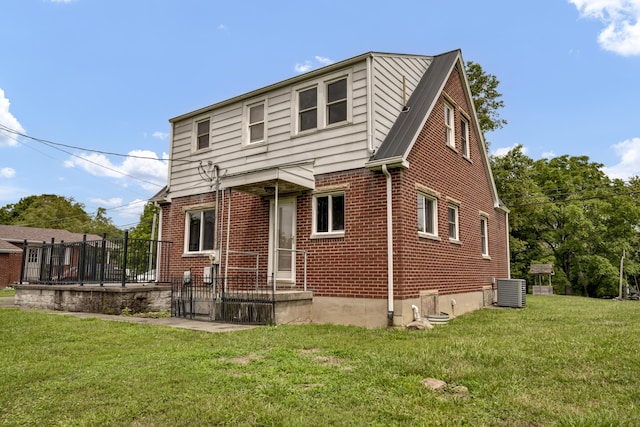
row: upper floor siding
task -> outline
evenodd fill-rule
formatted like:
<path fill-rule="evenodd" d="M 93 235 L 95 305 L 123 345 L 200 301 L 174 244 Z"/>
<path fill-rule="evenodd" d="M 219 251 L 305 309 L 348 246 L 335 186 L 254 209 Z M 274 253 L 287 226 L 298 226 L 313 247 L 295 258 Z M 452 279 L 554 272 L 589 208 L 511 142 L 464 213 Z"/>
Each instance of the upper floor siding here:
<path fill-rule="evenodd" d="M 205 180 L 200 165 L 216 164 L 221 175 L 232 175 L 296 163 L 312 163 L 315 175 L 364 167 L 371 154 L 382 142 L 430 63 L 431 57 L 407 55 L 369 54 L 329 67 L 226 101 L 173 120 L 170 153 L 169 185 L 172 197 L 180 197 L 210 191 L 210 183 Z M 301 94 L 315 87 L 317 126 L 307 129 L 300 124 L 303 117 Z M 329 110 L 336 95 L 329 94 L 329 84 L 344 81 L 345 93 L 336 96 L 345 96 L 346 112 L 335 106 L 346 119 L 331 123 Z M 250 132 L 253 124 L 262 128 L 262 138 L 257 138 Z"/>

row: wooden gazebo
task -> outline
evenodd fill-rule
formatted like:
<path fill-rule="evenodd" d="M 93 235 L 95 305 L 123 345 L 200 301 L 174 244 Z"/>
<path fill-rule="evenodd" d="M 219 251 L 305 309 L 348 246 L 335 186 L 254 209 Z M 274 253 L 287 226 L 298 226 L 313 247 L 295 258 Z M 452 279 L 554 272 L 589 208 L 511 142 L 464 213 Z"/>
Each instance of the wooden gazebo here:
<path fill-rule="evenodd" d="M 531 264 L 529 274 L 534 275 L 533 295 L 553 295 L 553 289 L 551 279 L 554 274 L 553 268 L 553 264 Z M 544 284 L 546 275 L 546 281 L 548 284 Z"/>

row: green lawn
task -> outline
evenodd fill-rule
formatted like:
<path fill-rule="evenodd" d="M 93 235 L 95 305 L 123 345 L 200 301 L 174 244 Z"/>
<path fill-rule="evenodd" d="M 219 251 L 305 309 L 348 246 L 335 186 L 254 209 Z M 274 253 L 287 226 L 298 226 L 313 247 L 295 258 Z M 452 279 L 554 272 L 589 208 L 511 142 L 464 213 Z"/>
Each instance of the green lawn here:
<path fill-rule="evenodd" d="M 8 297 L 15 296 L 15 289 L 11 288 L 9 289 L 0 289 L 0 297 Z"/>
<path fill-rule="evenodd" d="M 246 331 L 214 334 L 147 325 L 78 318 L 6 308 L 0 310 L 0 425 L 175 426 L 221 425 L 359 425 L 438 425 L 569 426 L 638 425 L 640 421 L 640 357 L 640 302 L 601 300 L 572 297 L 528 297 L 526 309 L 486 309 L 460 317 L 429 331 L 388 330 L 318 325 L 262 327 Z M 450 385 L 444 392 L 429 391 L 421 385 L 422 378 L 440 378 Z M 447 392 L 459 385 L 469 388 L 467 397 Z"/>

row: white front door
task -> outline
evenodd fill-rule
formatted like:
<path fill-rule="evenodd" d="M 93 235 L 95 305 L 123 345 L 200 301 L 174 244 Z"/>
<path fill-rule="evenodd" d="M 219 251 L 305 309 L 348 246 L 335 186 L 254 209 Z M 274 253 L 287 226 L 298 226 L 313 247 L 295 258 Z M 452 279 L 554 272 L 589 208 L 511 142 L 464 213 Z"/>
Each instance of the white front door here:
<path fill-rule="evenodd" d="M 269 246 L 270 250 L 269 259 L 270 273 L 275 270 L 275 277 L 277 282 L 282 283 L 287 283 L 293 285 L 295 282 L 295 270 L 296 228 L 296 198 L 284 198 L 277 201 L 278 213 L 276 216 L 275 212 L 276 200 L 271 201 L 270 218 L 270 237 Z M 277 216 L 277 226 L 275 231 L 274 228 L 276 218 Z M 278 243 L 274 246 L 274 240 Z"/>

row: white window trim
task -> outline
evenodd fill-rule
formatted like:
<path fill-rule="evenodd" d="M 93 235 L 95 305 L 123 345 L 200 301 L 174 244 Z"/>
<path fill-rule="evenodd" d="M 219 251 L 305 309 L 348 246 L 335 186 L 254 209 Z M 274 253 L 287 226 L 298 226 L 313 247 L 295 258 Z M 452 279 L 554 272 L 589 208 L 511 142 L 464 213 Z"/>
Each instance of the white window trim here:
<path fill-rule="evenodd" d="M 243 144 L 246 146 L 254 146 L 259 144 L 266 143 L 268 138 L 268 116 L 267 112 L 268 108 L 267 99 L 258 99 L 260 100 L 255 100 L 245 103 L 243 107 L 243 115 L 242 138 Z M 250 138 L 251 137 L 249 128 L 250 124 L 250 109 L 254 107 L 259 105 L 262 104 L 264 109 L 263 123 L 264 127 L 263 132 L 263 139 L 255 141 L 251 141 Z"/>
<path fill-rule="evenodd" d="M 203 152 L 210 149 L 212 144 L 212 134 L 211 130 L 212 124 L 212 118 L 211 115 L 201 116 L 194 119 L 193 124 L 192 152 Z M 209 137 L 208 146 L 205 148 L 198 148 L 198 124 L 207 120 L 209 121 Z"/>
<path fill-rule="evenodd" d="M 303 83 L 292 88 L 291 135 L 295 136 L 299 135 L 301 136 L 332 128 L 346 125 L 352 123 L 353 119 L 353 92 L 352 73 L 343 71 L 326 76 L 316 80 Z M 347 115 L 346 120 L 327 125 L 328 119 L 327 108 L 328 90 L 327 85 L 342 79 L 347 79 Z M 317 102 L 316 106 L 317 116 L 317 126 L 316 128 L 299 131 L 299 93 L 315 87 L 317 90 Z"/>
<path fill-rule="evenodd" d="M 465 117 L 461 117 L 460 122 L 464 122 L 466 126 L 465 125 L 464 134 L 463 132 L 462 125 L 461 128 L 460 133 L 462 154 L 464 158 L 469 159 L 470 159 L 470 151 L 469 128 L 469 124 L 470 124 L 469 120 Z M 466 146 L 465 147 L 462 143 L 463 136 L 466 142 Z"/>
<path fill-rule="evenodd" d="M 446 136 L 445 134 L 446 139 L 445 142 L 447 146 L 455 150 L 455 130 L 454 132 L 455 126 L 455 108 L 448 101 L 444 101 L 444 121 Z M 449 110 L 451 114 L 450 120 L 451 118 L 450 123 L 447 123 L 448 111 Z"/>
<path fill-rule="evenodd" d="M 447 206 L 447 230 L 449 234 L 449 241 L 455 243 L 460 243 L 460 222 L 459 209 L 459 205 L 451 202 L 449 202 Z M 455 231 L 456 235 L 455 238 L 450 236 L 449 229 L 449 209 L 454 209 L 455 213 Z"/>
<path fill-rule="evenodd" d="M 424 201 L 429 200 L 433 202 L 433 216 L 431 219 L 433 227 L 433 234 L 425 231 L 418 231 L 418 235 L 421 237 L 440 240 L 438 233 L 438 199 L 435 195 L 422 192 L 418 192 L 418 196 L 421 197 L 421 201 L 423 201 L 423 208 L 424 206 Z M 425 215 L 425 224 L 426 226 L 426 221 L 428 220 Z"/>
<path fill-rule="evenodd" d="M 202 212 L 206 211 L 213 210 L 215 216 L 215 205 L 203 205 L 191 206 L 184 209 L 184 238 L 183 255 L 189 256 L 200 255 L 208 255 L 215 252 L 215 249 L 207 250 L 189 251 L 189 230 L 190 232 L 189 223 L 189 215 L 194 212 Z M 204 235 L 201 229 L 199 245 L 199 248 L 202 248 Z M 218 218 L 214 216 L 214 221 L 218 221 Z M 204 221 L 202 221 L 201 225 L 204 225 Z M 215 241 L 214 243 L 214 249 L 215 247 Z"/>
<path fill-rule="evenodd" d="M 490 259 L 489 248 L 488 222 L 488 217 L 484 215 L 480 215 L 481 233 L 481 251 L 482 257 L 486 259 Z M 484 245 L 482 241 L 482 237 L 484 237 Z"/>
<path fill-rule="evenodd" d="M 311 239 L 326 238 L 337 238 L 345 236 L 345 229 L 336 231 L 330 230 L 326 232 L 317 232 L 317 198 L 330 196 L 329 214 L 328 223 L 330 228 L 332 224 L 332 196 L 343 196 L 344 200 L 344 206 L 346 211 L 346 196 L 344 191 L 336 191 L 332 192 L 326 192 L 313 194 L 312 203 L 312 232 Z M 344 227 L 346 230 L 346 212 L 344 218 Z"/>

